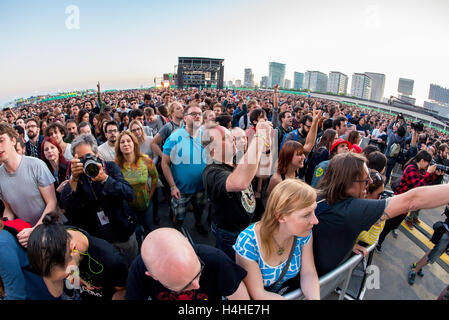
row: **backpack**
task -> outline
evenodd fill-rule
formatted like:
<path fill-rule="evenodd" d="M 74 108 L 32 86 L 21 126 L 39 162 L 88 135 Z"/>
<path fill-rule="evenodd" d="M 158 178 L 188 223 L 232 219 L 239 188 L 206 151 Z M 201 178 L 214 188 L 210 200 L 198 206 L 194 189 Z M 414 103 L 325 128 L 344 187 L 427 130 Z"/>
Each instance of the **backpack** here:
<path fill-rule="evenodd" d="M 397 163 L 402 164 L 400 165 L 405 165 L 407 161 L 408 161 L 410 157 L 409 158 L 409 153 L 407 149 L 402 148 L 399 153 L 397 157 Z"/>
<path fill-rule="evenodd" d="M 284 143 L 285 142 L 289 140 L 286 140 L 287 135 L 291 133 L 293 134 L 293 140 L 295 141 L 299 141 L 299 136 L 298 129 L 296 129 L 288 133 L 285 133 L 283 137 L 282 141 L 279 147 L 279 150 L 281 150 Z"/>
<path fill-rule="evenodd" d="M 390 147 L 390 148 L 388 156 L 390 158 L 394 158 L 398 157 L 399 154 L 401 150 L 401 145 L 399 143 L 395 142 Z"/>

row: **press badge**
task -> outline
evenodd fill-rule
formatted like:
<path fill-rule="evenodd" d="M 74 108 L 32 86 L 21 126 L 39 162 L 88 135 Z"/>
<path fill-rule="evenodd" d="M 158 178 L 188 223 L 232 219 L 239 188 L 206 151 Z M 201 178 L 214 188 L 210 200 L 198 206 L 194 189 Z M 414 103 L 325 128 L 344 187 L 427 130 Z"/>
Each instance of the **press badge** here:
<path fill-rule="evenodd" d="M 104 211 L 101 211 L 97 212 L 97 215 L 99 219 L 102 226 L 110 223 L 109 219 L 108 218 L 104 213 Z"/>

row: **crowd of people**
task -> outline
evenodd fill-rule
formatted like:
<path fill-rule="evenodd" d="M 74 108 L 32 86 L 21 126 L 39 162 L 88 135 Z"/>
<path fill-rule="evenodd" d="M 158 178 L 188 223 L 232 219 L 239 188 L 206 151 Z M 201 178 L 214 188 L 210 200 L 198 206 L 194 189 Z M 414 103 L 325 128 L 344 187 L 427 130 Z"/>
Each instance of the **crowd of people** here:
<path fill-rule="evenodd" d="M 418 221 L 419 210 L 449 204 L 449 186 L 442 183 L 449 161 L 449 136 L 431 128 L 408 123 L 401 113 L 395 116 L 329 100 L 278 92 L 277 86 L 272 90 L 241 91 L 212 89 L 169 89 L 131 90 L 102 93 L 98 82 L 98 94 L 37 103 L 0 111 L 0 202 L 3 218 L 0 224 L 0 297 L 9 300 L 35 299 L 90 300 L 161 300 L 282 299 L 285 292 L 300 288 L 307 299 L 320 299 L 319 278 L 334 269 L 355 254 L 367 255 L 367 247 L 377 243 L 377 251 L 381 254 L 384 238 L 405 220 L 411 229 Z M 448 220 L 438 225 L 433 240 L 436 247 L 410 268 L 409 283 L 414 284 L 416 274 L 423 276 L 422 266 L 433 262 L 449 248 Z M 195 229 L 201 236 L 213 232 L 216 246 L 192 242 L 181 233 L 188 212 L 193 212 Z M 170 217 L 172 227 L 160 227 L 162 215 Z M 387 185 L 395 192 L 393 197 L 383 197 Z M 397 166 L 404 171 L 399 178 L 391 174 Z M 170 209 L 162 211 L 164 201 Z"/>

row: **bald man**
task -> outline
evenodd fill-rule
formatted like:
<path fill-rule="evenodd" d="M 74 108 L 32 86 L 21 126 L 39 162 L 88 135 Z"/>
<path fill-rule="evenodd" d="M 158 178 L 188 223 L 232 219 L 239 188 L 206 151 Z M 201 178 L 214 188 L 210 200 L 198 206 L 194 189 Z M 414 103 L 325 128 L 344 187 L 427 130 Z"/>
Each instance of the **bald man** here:
<path fill-rule="evenodd" d="M 247 290 L 242 280 L 246 277 L 247 272 L 228 258 L 222 251 L 207 245 L 191 245 L 187 239 L 178 231 L 172 228 L 160 228 L 148 234 L 141 247 L 141 255 L 137 257 L 132 265 L 128 276 L 126 298 L 128 300 L 207 300 L 218 301 L 225 297 L 230 300 L 237 300 L 250 299 Z"/>

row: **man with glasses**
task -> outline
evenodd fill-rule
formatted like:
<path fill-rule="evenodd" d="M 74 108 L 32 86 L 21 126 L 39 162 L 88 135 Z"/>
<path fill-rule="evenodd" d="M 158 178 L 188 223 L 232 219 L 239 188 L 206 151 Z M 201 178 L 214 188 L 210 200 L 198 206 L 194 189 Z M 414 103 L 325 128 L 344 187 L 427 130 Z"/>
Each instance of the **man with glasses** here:
<path fill-rule="evenodd" d="M 34 118 L 31 118 L 26 121 L 26 133 L 29 139 L 26 143 L 26 155 L 29 156 L 41 159 L 41 144 L 44 138 L 44 137 L 40 135 L 40 131 L 39 124 L 38 120 Z"/>
<path fill-rule="evenodd" d="M 150 233 L 143 242 L 140 255 L 134 260 L 128 276 L 125 300 L 199 300 L 220 301 L 225 297 L 229 300 L 239 300 L 250 299 L 243 281 L 247 274 L 245 270 L 233 262 L 221 251 L 207 245 L 191 245 L 188 241 L 179 231 L 169 228 L 160 228 Z"/>
<path fill-rule="evenodd" d="M 161 162 L 163 173 L 170 187 L 172 199 L 171 202 L 174 217 L 173 221 L 176 228 L 181 228 L 190 203 L 192 204 L 196 222 L 195 227 L 199 234 L 206 236 L 207 232 L 201 222 L 202 213 L 205 205 L 205 199 L 204 190 L 201 177 L 206 164 L 203 154 L 202 137 L 202 133 L 199 129 L 202 123 L 202 112 L 200 106 L 196 104 L 192 104 L 184 109 L 184 118 L 185 126 L 171 134 L 164 144 L 163 148 L 162 163 Z"/>
<path fill-rule="evenodd" d="M 119 133 L 118 130 L 118 126 L 116 122 L 112 120 L 105 124 L 105 133 L 107 140 L 107 142 L 102 144 L 98 148 L 98 153 L 99 157 L 105 161 L 114 161 L 115 159 L 115 143 Z"/>

